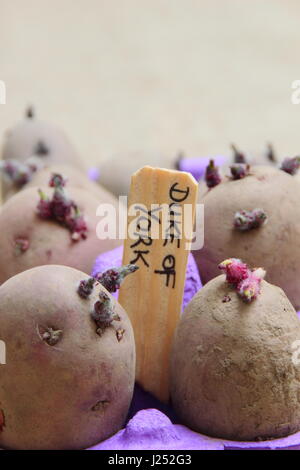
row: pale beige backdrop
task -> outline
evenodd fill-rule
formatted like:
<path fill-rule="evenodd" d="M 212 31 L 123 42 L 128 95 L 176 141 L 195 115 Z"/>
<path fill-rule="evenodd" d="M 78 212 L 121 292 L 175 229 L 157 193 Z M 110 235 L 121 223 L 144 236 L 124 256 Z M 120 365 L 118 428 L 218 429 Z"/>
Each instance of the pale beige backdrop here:
<path fill-rule="evenodd" d="M 244 149 L 259 151 L 267 140 L 272 140 L 280 153 L 293 155 L 300 152 L 300 105 L 291 105 L 291 82 L 300 78 L 300 1 L 259 0 L 61 0 L 0 0 L 0 80 L 5 81 L 7 88 L 7 105 L 0 105 L 0 135 L 20 117 L 26 104 L 34 103 L 40 116 L 56 122 L 64 127 L 84 157 L 93 163 L 115 152 L 145 149 L 157 149 L 172 153 L 182 149 L 190 155 L 202 155 L 228 152 L 228 142 L 235 141 Z"/>

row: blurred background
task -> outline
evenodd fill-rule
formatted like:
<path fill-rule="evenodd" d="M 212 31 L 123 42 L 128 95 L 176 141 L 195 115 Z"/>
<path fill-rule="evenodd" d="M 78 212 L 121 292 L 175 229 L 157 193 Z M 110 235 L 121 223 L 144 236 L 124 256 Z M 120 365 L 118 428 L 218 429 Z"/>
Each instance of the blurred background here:
<path fill-rule="evenodd" d="M 231 0 L 128 0 L 124 1 L 92 0 L 0 0 L 0 79 L 5 82 L 7 90 L 6 105 L 0 105 L 0 136 L 20 118 L 28 104 L 34 104 L 39 117 L 52 121 L 63 127 L 85 160 L 91 164 L 99 162 L 113 153 L 143 150 L 157 150 L 174 155 L 181 150 L 190 156 L 229 154 L 229 142 L 236 142 L 242 150 L 261 152 L 267 140 L 273 142 L 275 149 L 284 156 L 300 153 L 300 105 L 291 104 L 292 82 L 300 78 L 299 46 L 300 42 L 300 3 L 296 1 L 264 0 L 235 1 Z"/>

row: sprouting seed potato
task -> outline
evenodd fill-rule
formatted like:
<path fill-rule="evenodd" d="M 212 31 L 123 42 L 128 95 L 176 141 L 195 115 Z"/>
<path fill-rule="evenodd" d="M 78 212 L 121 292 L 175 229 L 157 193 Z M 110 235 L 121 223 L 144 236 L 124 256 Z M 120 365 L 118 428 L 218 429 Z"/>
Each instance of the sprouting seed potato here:
<path fill-rule="evenodd" d="M 126 417 L 133 393 L 135 370 L 135 348 L 132 327 L 125 311 L 100 283 L 95 283 L 88 297 L 84 298 L 78 292 L 80 283 L 88 281 L 89 277 L 84 273 L 66 266 L 51 265 L 34 268 L 12 277 L 0 287 L 0 337 L 6 343 L 7 357 L 6 365 L 0 367 L 0 447 L 10 449 L 83 449 L 102 441 L 120 430 Z M 108 319 L 106 310 L 105 325 L 100 307 L 103 303 L 101 299 L 110 304 L 112 318 Z M 101 334 L 94 319 L 96 305 L 100 320 Z"/>
<path fill-rule="evenodd" d="M 254 166 L 249 169 L 249 174 L 240 179 L 223 178 L 221 183 L 203 193 L 199 202 L 204 204 L 204 245 L 202 249 L 195 253 L 197 263 L 203 282 L 206 283 L 218 274 L 217 265 L 221 260 L 232 257 L 239 258 L 252 265 L 257 266 L 263 265 L 267 272 L 266 280 L 282 288 L 292 303 L 296 308 L 300 307 L 300 203 L 300 186 L 295 177 L 277 168 L 258 166 Z M 264 214 L 264 220 L 259 220 L 257 209 L 262 210 Z M 250 222 L 251 217 L 256 217 L 252 224 L 245 222 Z M 239 221 L 243 221 L 238 229 Z"/>
<path fill-rule="evenodd" d="M 102 252 L 107 251 L 121 244 L 121 239 L 99 239 L 97 235 L 97 225 L 101 219 L 95 214 L 100 203 L 108 203 L 115 207 L 118 215 L 117 200 L 105 191 L 102 201 L 84 189 L 70 187 L 66 190 L 69 198 L 77 204 L 87 226 L 85 239 L 80 238 L 76 241 L 72 239 L 72 234 L 68 228 L 54 220 L 41 218 L 38 213 L 38 206 L 41 202 L 37 186 L 21 191 L 12 197 L 2 206 L 0 214 L 0 228 L 1 232 L 0 243 L 0 284 L 16 274 L 39 265 L 58 264 L 69 266 L 87 273 L 91 272 L 95 258 Z M 54 189 L 46 187 L 40 187 L 41 192 L 47 197 L 52 197 Z"/>
<path fill-rule="evenodd" d="M 235 289 L 227 282 L 223 274 L 209 281 L 194 297 L 188 305 L 177 327 L 173 346 L 171 370 L 171 391 L 172 403 L 183 424 L 198 432 L 214 437 L 237 440 L 249 440 L 278 438 L 292 434 L 300 430 L 300 397 L 299 393 L 300 367 L 293 359 L 294 346 L 300 339 L 300 322 L 294 309 L 282 289 L 257 278 L 254 273 L 250 273 L 250 279 L 242 279 Z"/>

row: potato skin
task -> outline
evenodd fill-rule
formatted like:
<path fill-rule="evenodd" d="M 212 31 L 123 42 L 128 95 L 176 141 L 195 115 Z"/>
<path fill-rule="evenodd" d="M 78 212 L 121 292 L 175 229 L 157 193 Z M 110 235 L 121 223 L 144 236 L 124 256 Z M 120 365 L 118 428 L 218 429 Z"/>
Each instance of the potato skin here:
<path fill-rule="evenodd" d="M 250 169 L 251 175 L 241 180 L 234 181 L 226 180 L 206 193 L 199 202 L 204 204 L 204 248 L 194 253 L 203 283 L 207 282 L 219 274 L 217 265 L 225 259 L 233 257 L 241 259 L 251 266 L 262 266 L 267 270 L 266 280 L 282 288 L 295 308 L 300 308 L 300 203 L 300 185 L 294 177 L 276 168 L 261 166 L 255 166 Z M 250 210 L 261 207 L 267 213 L 268 221 L 263 227 L 245 232 L 240 232 L 233 229 L 233 221 L 235 213 L 243 209 Z"/>
<path fill-rule="evenodd" d="M 153 167 L 157 167 L 171 169 L 175 169 L 176 159 L 174 156 L 169 156 L 163 155 L 159 152 L 143 151 L 135 151 L 137 152 L 119 153 L 113 155 L 109 158 L 101 163 L 100 168 L 100 176 L 99 180 L 101 184 L 115 195 L 117 196 L 128 195 L 130 187 L 131 175 L 144 166 L 149 165 Z"/>
<path fill-rule="evenodd" d="M 46 163 L 67 163 L 79 168 L 83 168 L 82 162 L 74 148 L 62 130 L 50 123 L 34 118 L 26 118 L 21 121 L 13 128 L 7 131 L 6 137 L 3 144 L 2 155 L 2 159 L 14 159 L 23 162 L 33 155 L 36 155 L 36 150 L 38 143 L 42 141 L 49 150 L 48 154 L 41 155 L 40 159 Z"/>
<path fill-rule="evenodd" d="M 24 187 L 20 188 L 16 187 L 12 184 L 5 181 L 2 182 L 2 187 L 3 197 L 5 201 L 21 190 L 30 188 L 31 187 L 48 186 L 52 174 L 55 173 L 61 174 L 67 181 L 67 187 L 78 187 L 86 190 L 101 200 L 105 197 L 112 197 L 112 195 L 104 188 L 87 177 L 86 173 L 82 170 L 67 164 L 52 164 L 46 166 L 35 173 L 32 178 Z"/>
<path fill-rule="evenodd" d="M 5 425 L 0 433 L 0 444 L 1 448 L 20 449 L 79 449 L 88 447 L 109 437 L 121 428 L 126 417 L 133 391 L 135 370 L 135 348 L 132 327 L 125 311 L 116 301 L 116 311 L 121 317 L 121 322 L 114 322 L 101 337 L 96 333 L 96 326 L 90 315 L 100 290 L 105 290 L 100 284 L 96 285 L 90 299 L 82 299 L 76 292 L 79 281 L 89 276 L 81 272 L 64 266 L 43 266 L 26 271 L 10 279 L 0 287 L 0 338 L 6 343 L 7 353 L 7 364 L 0 367 L 0 408 L 4 411 Z M 40 330 L 48 326 L 62 330 L 63 334 L 59 342 L 54 346 L 50 346 L 41 339 Z M 125 332 L 121 342 L 117 340 L 115 328 L 124 328 Z M 104 403 L 95 410 L 91 409 L 100 401 Z"/>
<path fill-rule="evenodd" d="M 300 322 L 294 309 L 281 289 L 263 281 L 261 294 L 250 304 L 245 305 L 225 280 L 225 276 L 221 275 L 211 281 L 197 293 L 188 305 L 177 327 L 172 351 L 171 378 L 171 394 L 174 407 L 183 422 L 194 430 L 215 437 L 237 440 L 249 440 L 274 438 L 288 435 L 300 430 L 300 366 L 292 364 L 293 342 L 300 339 Z M 222 301 L 227 294 L 232 299 L 228 302 Z"/>
<path fill-rule="evenodd" d="M 1 232 L 0 243 L 0 283 L 4 282 L 10 277 L 18 273 L 36 266 L 47 264 L 63 264 L 90 274 L 95 259 L 99 254 L 122 244 L 120 240 L 98 240 L 96 233 L 96 227 L 100 219 L 96 214 L 96 210 L 100 203 L 110 203 L 116 207 L 116 199 L 105 191 L 101 200 L 90 194 L 86 190 L 77 188 L 66 188 L 67 193 L 78 205 L 86 217 L 88 226 L 88 234 L 87 239 L 76 242 L 72 241 L 70 232 L 54 221 L 43 220 L 38 217 L 36 210 L 39 199 L 37 188 L 30 188 L 20 192 L 8 200 L 2 207 L 0 214 L 0 228 Z M 21 237 L 29 240 L 29 247 L 27 251 L 17 255 L 15 251 L 15 240 Z M 54 190 L 46 187 L 40 187 L 50 197 Z"/>
<path fill-rule="evenodd" d="M 27 183 L 24 189 L 31 187 L 43 186 L 47 186 L 52 174 L 55 173 L 61 174 L 67 181 L 67 185 L 66 188 L 71 187 L 75 187 L 85 189 L 102 201 L 103 198 L 112 198 L 113 196 L 105 189 L 98 184 L 88 178 L 84 172 L 70 165 L 56 164 L 52 164 L 36 172 L 29 183 Z"/>
<path fill-rule="evenodd" d="M 62 130 L 52 124 L 33 117 L 34 118 L 25 118 L 14 126 L 13 128 L 7 131 L 2 150 L 2 158 L 6 160 L 13 159 L 24 163 L 29 158 L 33 156 L 40 158 L 41 162 L 48 165 L 53 164 L 66 164 L 83 171 L 84 166 L 82 161 L 75 149 Z M 1 190 L 3 200 L 7 200 L 20 190 L 3 178 Z M 36 149 L 40 141 L 48 148 L 48 153 L 40 155 L 36 154 Z"/>

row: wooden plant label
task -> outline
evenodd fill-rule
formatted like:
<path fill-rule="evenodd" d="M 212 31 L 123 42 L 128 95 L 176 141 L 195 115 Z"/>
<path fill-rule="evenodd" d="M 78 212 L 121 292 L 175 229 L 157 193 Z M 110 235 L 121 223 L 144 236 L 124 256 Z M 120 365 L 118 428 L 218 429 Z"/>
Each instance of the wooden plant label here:
<path fill-rule="evenodd" d="M 130 317 L 135 335 L 137 358 L 137 381 L 145 389 L 166 403 L 169 398 L 169 369 L 170 353 L 174 332 L 180 316 L 184 289 L 186 268 L 192 237 L 198 186 L 192 175 L 184 172 L 149 167 L 145 167 L 133 174 L 128 202 L 128 217 L 127 238 L 124 243 L 123 264 L 133 263 L 140 267 L 134 276 L 128 276 L 121 287 L 119 294 L 119 301 Z"/>

